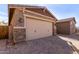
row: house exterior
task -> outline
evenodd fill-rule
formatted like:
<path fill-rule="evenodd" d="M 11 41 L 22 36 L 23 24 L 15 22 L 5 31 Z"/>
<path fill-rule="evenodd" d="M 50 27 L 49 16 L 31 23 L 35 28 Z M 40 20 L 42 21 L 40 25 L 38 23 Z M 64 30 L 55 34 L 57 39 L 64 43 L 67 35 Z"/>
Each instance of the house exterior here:
<path fill-rule="evenodd" d="M 9 39 L 13 39 L 15 43 L 16 42 L 24 41 L 31 40 L 41 38 L 49 36 L 52 36 L 56 34 L 56 26 L 55 25 L 57 20 L 55 16 L 52 14 L 50 12 L 46 7 L 39 6 L 35 6 L 21 5 L 16 5 L 10 4 L 8 5 L 9 11 Z"/>
<path fill-rule="evenodd" d="M 57 31 L 58 34 L 71 34 L 75 33 L 76 29 L 75 25 L 76 23 L 75 18 L 73 17 L 69 18 L 65 18 L 67 19 L 58 20 L 56 23 Z"/>

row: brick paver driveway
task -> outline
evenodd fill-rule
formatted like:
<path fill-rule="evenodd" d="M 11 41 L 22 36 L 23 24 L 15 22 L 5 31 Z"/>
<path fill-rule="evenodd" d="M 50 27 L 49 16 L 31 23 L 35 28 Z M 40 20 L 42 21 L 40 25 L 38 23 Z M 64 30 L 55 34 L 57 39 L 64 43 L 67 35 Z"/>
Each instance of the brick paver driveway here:
<path fill-rule="evenodd" d="M 7 53 L 8 54 L 69 54 L 78 53 L 79 55 L 79 34 L 74 34 L 70 35 L 60 35 L 52 36 L 44 38 L 37 39 L 24 42 L 20 42 L 18 43 L 14 46 L 6 47 L 6 40 L 0 40 L 0 53 L 3 54 Z"/>
<path fill-rule="evenodd" d="M 0 39 L 0 54 L 2 54 L 9 53 L 9 52 L 6 48 L 6 39 Z"/>
<path fill-rule="evenodd" d="M 6 49 L 10 51 L 8 52 L 11 54 L 21 54 L 19 53 L 24 54 L 72 54 L 73 52 L 73 50 L 69 44 L 68 46 L 68 43 L 64 40 L 63 40 L 57 36 L 51 36 L 53 37 L 48 37 L 39 39 L 31 40 L 30 41 L 17 43 L 16 46 Z"/>

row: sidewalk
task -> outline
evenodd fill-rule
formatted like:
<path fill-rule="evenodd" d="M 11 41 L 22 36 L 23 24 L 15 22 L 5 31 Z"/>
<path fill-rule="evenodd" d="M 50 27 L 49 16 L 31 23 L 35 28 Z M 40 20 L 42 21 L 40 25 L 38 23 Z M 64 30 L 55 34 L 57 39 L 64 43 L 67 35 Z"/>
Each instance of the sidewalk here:
<path fill-rule="evenodd" d="M 66 41 L 67 41 L 68 44 L 72 46 L 72 47 L 76 52 L 77 53 L 79 54 L 79 34 L 74 34 L 70 35 L 59 35 L 57 36 Z"/>

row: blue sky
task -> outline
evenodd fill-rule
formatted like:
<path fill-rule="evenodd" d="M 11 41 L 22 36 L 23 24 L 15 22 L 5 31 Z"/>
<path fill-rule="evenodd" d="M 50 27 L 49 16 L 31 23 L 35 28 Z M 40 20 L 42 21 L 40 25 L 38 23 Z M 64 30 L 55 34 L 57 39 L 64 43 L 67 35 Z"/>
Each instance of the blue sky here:
<path fill-rule="evenodd" d="M 76 26 L 79 26 L 79 4 L 38 4 L 42 6 L 46 6 L 51 12 L 53 14 L 59 19 L 62 19 L 71 17 L 75 17 L 76 18 L 76 22 L 77 22 Z M 4 21 L 8 21 L 8 9 L 6 4 L 0 4 L 0 21 L 2 19 Z"/>
<path fill-rule="evenodd" d="M 8 5 L 4 4 L 0 4 L 0 21 L 3 21 L 8 22 L 8 7 L 7 9 Z"/>
<path fill-rule="evenodd" d="M 76 22 L 76 26 L 78 26 L 79 28 L 79 4 L 50 4 L 46 5 L 42 4 L 41 6 L 46 6 L 52 13 L 53 14 L 60 20 L 61 19 L 72 17 L 75 17 L 77 24 Z"/>

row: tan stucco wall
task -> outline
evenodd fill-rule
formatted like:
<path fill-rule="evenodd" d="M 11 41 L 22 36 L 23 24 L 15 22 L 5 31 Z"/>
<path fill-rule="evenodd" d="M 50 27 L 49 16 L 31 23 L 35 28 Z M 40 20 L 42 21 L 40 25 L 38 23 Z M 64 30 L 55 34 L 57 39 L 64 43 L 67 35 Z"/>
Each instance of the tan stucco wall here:
<path fill-rule="evenodd" d="M 30 18 L 36 18 L 40 20 L 52 22 L 56 23 L 56 19 L 54 18 L 43 15 L 36 12 L 30 11 L 29 10 L 25 10 L 24 13 L 24 15 Z"/>
<path fill-rule="evenodd" d="M 26 37 L 27 39 L 25 40 L 30 40 L 34 39 L 41 38 L 49 36 L 52 36 L 52 24 L 53 23 L 44 21 L 32 19 L 30 18 L 26 18 Z"/>

